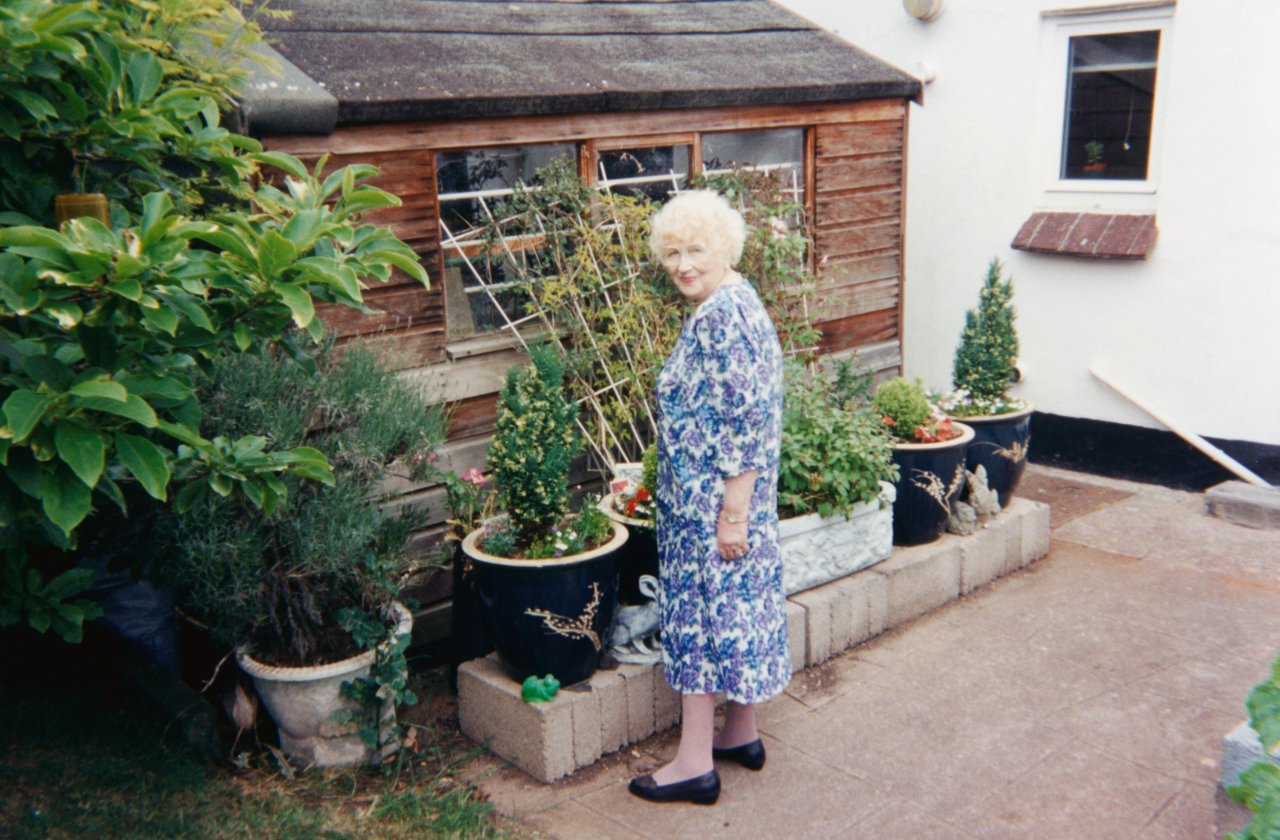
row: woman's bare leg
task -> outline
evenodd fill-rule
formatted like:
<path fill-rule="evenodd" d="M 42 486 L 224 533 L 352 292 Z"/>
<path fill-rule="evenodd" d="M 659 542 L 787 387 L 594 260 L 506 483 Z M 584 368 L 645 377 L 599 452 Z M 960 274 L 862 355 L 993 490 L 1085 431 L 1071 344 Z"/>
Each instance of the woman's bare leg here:
<path fill-rule="evenodd" d="M 676 756 L 672 761 L 652 774 L 655 782 L 660 785 L 664 785 L 682 781 L 708 773 L 713 769 L 711 749 L 714 732 L 714 719 L 716 703 L 714 694 L 687 694 L 682 696 L 682 719 L 680 740 Z"/>
<path fill-rule="evenodd" d="M 720 749 L 729 749 L 755 741 L 759 736 L 756 724 L 753 704 L 744 704 L 731 701 L 726 704 L 724 727 L 714 736 L 713 747 Z"/>

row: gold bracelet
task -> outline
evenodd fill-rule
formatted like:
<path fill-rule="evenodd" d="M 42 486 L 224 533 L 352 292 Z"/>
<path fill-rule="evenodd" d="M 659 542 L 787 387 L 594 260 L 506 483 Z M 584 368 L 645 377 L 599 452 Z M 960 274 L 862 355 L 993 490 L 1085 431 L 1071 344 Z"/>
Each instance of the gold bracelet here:
<path fill-rule="evenodd" d="M 747 516 L 735 516 L 722 511 L 721 516 L 728 524 L 740 524 L 747 521 Z"/>

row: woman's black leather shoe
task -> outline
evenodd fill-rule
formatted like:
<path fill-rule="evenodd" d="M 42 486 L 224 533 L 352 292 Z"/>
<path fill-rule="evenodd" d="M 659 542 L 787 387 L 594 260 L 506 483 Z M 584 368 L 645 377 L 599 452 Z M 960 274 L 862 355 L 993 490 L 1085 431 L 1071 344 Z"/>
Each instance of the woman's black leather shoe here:
<path fill-rule="evenodd" d="M 657 784 L 651 775 L 647 774 L 633 778 L 629 785 L 630 792 L 638 797 L 655 802 L 675 802 L 686 801 L 697 804 L 712 805 L 717 801 L 721 787 L 718 771 L 713 770 L 708 773 L 682 781 L 663 785 Z"/>
<path fill-rule="evenodd" d="M 732 748 L 717 749 L 713 748 L 713 759 L 720 760 L 733 761 L 753 771 L 761 770 L 765 763 L 766 755 L 762 740 L 757 738 L 755 741 Z"/>

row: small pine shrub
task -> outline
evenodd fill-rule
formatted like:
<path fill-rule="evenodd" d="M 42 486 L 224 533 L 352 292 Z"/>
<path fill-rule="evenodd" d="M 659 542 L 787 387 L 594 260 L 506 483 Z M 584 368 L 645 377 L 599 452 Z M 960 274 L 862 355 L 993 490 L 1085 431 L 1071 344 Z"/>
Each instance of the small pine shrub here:
<path fill-rule="evenodd" d="M 531 364 L 511 369 L 499 397 L 493 441 L 488 451 L 488 463 L 497 488 L 499 504 L 508 514 L 518 540 L 528 547 L 546 534 L 566 516 L 568 506 L 568 474 L 572 459 L 578 448 L 578 436 L 575 424 L 576 408 L 566 400 L 564 390 L 564 364 L 557 351 L 548 345 L 531 349 Z"/>
<path fill-rule="evenodd" d="M 965 323 L 955 355 L 952 378 L 954 387 L 966 391 L 973 402 L 979 405 L 999 404 L 1007 401 L 1007 391 L 1014 379 L 1019 343 L 1014 324 L 1016 314 L 1011 302 L 1013 291 L 1011 280 L 1001 282 L 1002 266 L 998 259 L 993 259 L 989 265 L 977 307 L 966 312 Z"/>

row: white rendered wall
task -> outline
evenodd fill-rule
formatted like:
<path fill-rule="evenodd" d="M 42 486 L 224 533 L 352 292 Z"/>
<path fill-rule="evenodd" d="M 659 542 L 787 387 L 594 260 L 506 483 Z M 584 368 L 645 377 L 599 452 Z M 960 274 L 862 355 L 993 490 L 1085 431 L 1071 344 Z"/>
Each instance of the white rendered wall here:
<path fill-rule="evenodd" d="M 1053 48 L 1041 10 L 1101 6 L 1077 0 L 947 0 L 939 17 L 924 23 L 908 16 L 899 0 L 779 0 L 787 7 L 909 73 L 937 73 L 909 118 L 904 346 L 905 371 L 939 390 L 949 387 L 952 357 L 966 309 L 974 305 L 988 259 L 999 256 L 1012 276 L 1026 379 L 1017 392 L 1048 413 L 1154 427 L 1161 424 L 1089 375 L 1090 363 L 1101 362 L 1126 388 L 1181 424 L 1205 436 L 1280 445 L 1280 111 L 1273 88 L 1280 76 L 1280 3 L 1275 0 L 1179 0 L 1161 47 L 1154 157 L 1160 162 L 1153 195 L 1047 193 L 1058 149 L 1052 121 L 1061 117 L 1066 68 L 1047 65 L 1041 52 Z M 1145 262 L 1090 260 L 1016 252 L 1008 246 L 1024 220 L 1035 210 L 1155 212 L 1160 239 Z"/>

